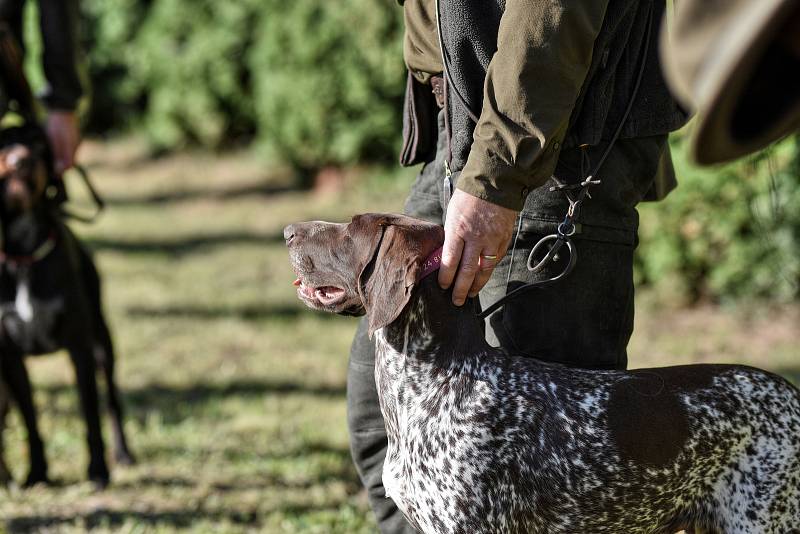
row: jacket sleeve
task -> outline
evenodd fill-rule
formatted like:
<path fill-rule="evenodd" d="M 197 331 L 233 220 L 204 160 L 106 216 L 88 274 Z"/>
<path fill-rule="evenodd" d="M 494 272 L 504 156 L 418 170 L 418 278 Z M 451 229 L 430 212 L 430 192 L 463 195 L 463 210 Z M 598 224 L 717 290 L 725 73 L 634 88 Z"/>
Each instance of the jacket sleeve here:
<path fill-rule="evenodd" d="M 489 65 L 485 82 L 483 106 L 475 129 L 473 143 L 465 166 L 457 182 L 458 188 L 477 197 L 514 210 L 521 210 L 528 192 L 546 182 L 554 171 L 572 112 L 591 64 L 594 42 L 601 29 L 608 0 L 507 0 L 498 35 L 498 48 Z"/>
<path fill-rule="evenodd" d="M 77 0 L 38 0 L 43 47 L 43 68 L 47 84 L 41 99 L 49 109 L 74 110 L 83 92 L 78 71 L 78 26 L 79 8 Z"/>

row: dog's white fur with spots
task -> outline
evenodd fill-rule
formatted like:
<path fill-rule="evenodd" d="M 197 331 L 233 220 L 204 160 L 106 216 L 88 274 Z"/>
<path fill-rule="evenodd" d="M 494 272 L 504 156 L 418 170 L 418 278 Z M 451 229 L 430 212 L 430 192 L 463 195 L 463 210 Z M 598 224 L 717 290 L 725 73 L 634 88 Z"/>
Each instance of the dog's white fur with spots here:
<path fill-rule="evenodd" d="M 389 440 L 383 475 L 385 490 L 412 523 L 423 533 L 562 533 L 566 534 L 710 532 L 744 534 L 800 533 L 800 392 L 782 378 L 760 370 L 743 366 L 701 365 L 628 371 L 587 371 L 549 364 L 487 346 L 472 302 L 457 309 L 432 276 L 418 281 L 423 260 L 442 242 L 442 228 L 402 216 L 368 215 L 355 217 L 350 224 L 308 223 L 287 227 L 285 234 L 298 279 L 300 297 L 313 307 L 346 314 L 366 313 L 376 342 L 376 382 Z"/>

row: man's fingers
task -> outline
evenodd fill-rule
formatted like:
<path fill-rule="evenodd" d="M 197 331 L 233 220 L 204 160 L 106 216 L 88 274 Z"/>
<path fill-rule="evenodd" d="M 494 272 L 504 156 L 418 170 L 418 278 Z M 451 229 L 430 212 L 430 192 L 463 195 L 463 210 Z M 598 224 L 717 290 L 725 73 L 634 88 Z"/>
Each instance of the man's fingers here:
<path fill-rule="evenodd" d="M 499 262 L 504 258 L 508 251 L 508 247 L 512 243 L 510 238 L 502 242 L 496 254 L 491 254 L 485 251 L 481 256 L 480 261 L 480 271 L 476 277 L 468 294 L 471 298 L 475 298 L 488 281 L 493 273 Z"/>
<path fill-rule="evenodd" d="M 461 258 L 464 246 L 464 242 L 458 235 L 446 235 L 443 247 L 441 266 L 439 270 L 438 279 L 439 284 L 442 289 L 447 289 L 452 283 L 455 277 Z"/>
<path fill-rule="evenodd" d="M 480 291 L 488 281 L 492 274 L 494 269 L 501 258 L 499 254 L 491 254 L 484 252 L 480 257 L 479 270 L 468 293 L 469 297 L 473 298 L 477 296 Z"/>
<path fill-rule="evenodd" d="M 52 146 L 55 163 L 56 173 L 60 175 L 66 171 L 71 165 L 71 141 L 62 135 L 54 135 L 51 139 Z"/>
<path fill-rule="evenodd" d="M 75 132 L 68 132 L 65 136 L 63 143 L 60 149 L 61 151 L 60 157 L 63 168 L 62 172 L 71 168 L 75 162 L 75 157 L 78 145 L 78 138 L 73 133 Z"/>
<path fill-rule="evenodd" d="M 490 271 L 494 269 L 496 265 L 499 260 L 500 256 L 496 254 L 483 253 L 479 257 L 479 267 L 481 271 Z"/>
<path fill-rule="evenodd" d="M 513 225 L 517 215 L 515 211 L 492 203 L 456 189 L 450 201 L 445 222 L 445 243 L 443 253 L 443 259 L 438 278 L 441 288 L 453 287 L 453 304 L 461 306 L 464 302 L 468 294 L 475 294 L 485 284 L 498 260 L 502 258 L 513 233 Z M 480 259 L 481 254 L 490 257 Z"/>
<path fill-rule="evenodd" d="M 51 111 L 48 116 L 46 124 L 46 132 L 52 149 L 54 160 L 54 165 L 58 174 L 62 173 L 74 165 L 77 149 L 80 143 L 80 133 L 77 119 L 74 112 L 66 111 Z"/>
<path fill-rule="evenodd" d="M 62 172 L 67 170 L 71 168 L 74 164 L 74 152 L 72 142 L 74 141 L 70 140 L 68 144 L 62 147 L 62 152 L 60 160 L 62 167 Z"/>
<path fill-rule="evenodd" d="M 56 169 L 56 173 L 60 175 L 64 173 L 69 167 L 67 160 L 66 154 L 67 150 L 63 143 L 60 139 L 54 147 L 55 165 Z"/>
<path fill-rule="evenodd" d="M 493 270 L 481 270 L 475 278 L 471 287 L 468 294 L 470 298 L 475 298 L 491 277 Z"/>
<path fill-rule="evenodd" d="M 509 237 L 501 243 L 497 253 L 498 257 L 495 266 L 505 257 L 508 252 L 509 247 L 511 244 L 511 238 Z"/>
<path fill-rule="evenodd" d="M 458 272 L 453 288 L 452 300 L 455 305 L 459 306 L 463 305 L 474 282 L 475 278 L 480 273 L 479 260 L 480 248 L 471 243 L 466 243 L 464 248 Z"/>

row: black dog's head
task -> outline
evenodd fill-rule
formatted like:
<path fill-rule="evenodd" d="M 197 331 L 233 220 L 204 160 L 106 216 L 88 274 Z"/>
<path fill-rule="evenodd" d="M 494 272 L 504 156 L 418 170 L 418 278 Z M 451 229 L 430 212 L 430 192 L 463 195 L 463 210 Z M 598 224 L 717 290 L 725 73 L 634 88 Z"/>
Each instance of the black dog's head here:
<path fill-rule="evenodd" d="M 25 127 L 8 128 L 0 133 L 0 215 L 5 223 L 31 212 L 41 204 L 47 187 L 51 162 L 49 147 L 44 133 L 37 127 Z"/>
<path fill-rule="evenodd" d="M 408 302 L 425 260 L 444 240 L 443 227 L 406 216 L 386 214 L 367 214 L 354 216 L 350 223 L 337 224 L 316 221 L 291 225 L 285 228 L 284 237 L 289 248 L 291 263 L 298 277 L 295 283 L 299 297 L 310 307 L 330 312 L 351 315 L 368 315 L 370 333 L 394 321 Z"/>

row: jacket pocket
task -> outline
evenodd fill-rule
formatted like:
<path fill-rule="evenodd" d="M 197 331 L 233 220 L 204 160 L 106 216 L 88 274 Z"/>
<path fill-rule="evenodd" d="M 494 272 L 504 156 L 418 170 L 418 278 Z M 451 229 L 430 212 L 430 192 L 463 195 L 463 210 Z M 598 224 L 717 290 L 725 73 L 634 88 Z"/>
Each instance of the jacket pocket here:
<path fill-rule="evenodd" d="M 401 165 L 406 167 L 430 161 L 435 157 L 438 132 L 437 123 L 438 108 L 433 94 L 430 87 L 417 81 L 409 71 L 407 78 L 407 82 L 403 112 L 403 142 L 399 160 Z"/>

